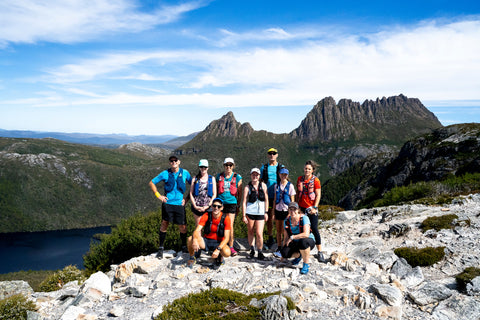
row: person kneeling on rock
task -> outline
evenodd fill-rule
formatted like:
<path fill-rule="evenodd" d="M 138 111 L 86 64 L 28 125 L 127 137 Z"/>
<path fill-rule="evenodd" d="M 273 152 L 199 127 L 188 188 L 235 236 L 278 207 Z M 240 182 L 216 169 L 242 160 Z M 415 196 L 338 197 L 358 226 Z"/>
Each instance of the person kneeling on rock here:
<path fill-rule="evenodd" d="M 303 259 L 304 263 L 300 273 L 307 274 L 309 270 L 309 262 L 310 252 L 315 246 L 315 239 L 312 233 L 310 233 L 310 221 L 307 215 L 302 215 L 297 202 L 291 202 L 288 206 L 289 215 L 284 222 L 284 241 L 282 251 L 281 249 L 282 260 L 293 257 L 292 264 L 296 265 Z"/>
<path fill-rule="evenodd" d="M 217 266 L 224 264 L 224 257 L 230 257 L 231 251 L 228 242 L 230 238 L 231 224 L 229 216 L 222 213 L 223 206 L 223 202 L 220 198 L 215 198 L 212 203 L 212 212 L 206 212 L 200 219 L 199 223 L 194 231 L 192 236 L 188 238 L 187 245 L 190 257 L 187 263 L 188 267 L 192 268 L 195 263 L 197 258 L 199 258 L 202 250 L 209 252 L 212 252 L 211 256 L 215 261 Z M 202 238 L 202 228 L 204 233 Z"/>

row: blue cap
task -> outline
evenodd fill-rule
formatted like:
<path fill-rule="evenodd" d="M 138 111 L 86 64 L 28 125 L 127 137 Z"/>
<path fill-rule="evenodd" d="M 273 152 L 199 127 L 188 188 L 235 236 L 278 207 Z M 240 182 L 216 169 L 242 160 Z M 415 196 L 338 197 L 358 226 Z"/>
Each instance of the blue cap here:
<path fill-rule="evenodd" d="M 289 174 L 289 170 L 285 168 L 281 168 L 283 169 L 280 169 L 279 174 L 287 174 L 288 175 Z"/>

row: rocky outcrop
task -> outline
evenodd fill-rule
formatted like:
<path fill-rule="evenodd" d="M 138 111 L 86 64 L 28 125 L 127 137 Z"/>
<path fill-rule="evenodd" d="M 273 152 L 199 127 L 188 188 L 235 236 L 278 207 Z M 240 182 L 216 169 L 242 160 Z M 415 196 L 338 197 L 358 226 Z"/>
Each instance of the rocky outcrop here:
<path fill-rule="evenodd" d="M 385 207 L 341 212 L 335 220 L 324 222 L 321 228 L 323 243 L 322 259 L 319 263 L 312 255 L 310 271 L 307 275 L 300 275 L 298 266 L 275 259 L 271 253 L 267 253 L 267 259 L 263 261 L 248 259 L 244 241 L 240 239 L 242 250 L 238 256 L 228 258 L 223 266 L 214 269 L 206 257 L 202 257 L 192 270 L 186 267 L 187 256 L 170 251 L 165 253 L 163 260 L 157 260 L 154 255 L 133 258 L 119 265 L 112 266 L 112 270 L 106 274 L 98 272 L 82 285 L 72 281 L 58 291 L 47 293 L 36 293 L 26 292 L 39 308 L 36 314 L 29 315 L 38 319 L 152 319 L 161 312 L 166 304 L 182 296 L 211 288 L 220 287 L 248 294 L 256 292 L 282 292 L 262 301 L 252 300 L 249 304 L 265 308 L 262 312 L 263 319 L 442 319 L 477 320 L 480 313 L 480 295 L 478 289 L 478 279 L 474 280 L 467 293 L 459 292 L 454 277 L 467 267 L 480 265 L 480 246 L 478 242 L 480 235 L 480 194 L 473 194 L 448 205 L 431 207 L 420 205 Z M 401 246 L 420 247 L 445 247 L 445 258 L 433 266 L 412 268 L 404 259 L 399 259 L 392 250 Z M 461 224 L 452 230 L 430 231 L 423 234 L 418 225 L 427 217 L 442 215 L 447 213 L 457 214 L 460 221 L 470 220 L 469 224 Z M 298 307 L 293 311 L 286 311 L 286 300 L 282 297 L 290 297 Z M 409 228 L 393 228 L 400 231 L 384 236 L 395 226 L 405 226 Z"/>
<path fill-rule="evenodd" d="M 152 159 L 161 157 L 165 157 L 170 154 L 170 151 L 165 149 L 149 146 L 138 142 L 134 142 L 132 143 L 126 144 L 119 146 L 118 150 L 123 151 L 132 152 L 138 154 L 146 156 L 148 158 L 152 158 Z"/>
<path fill-rule="evenodd" d="M 402 186 L 422 181 L 432 181 L 441 180 L 449 176 L 458 176 L 468 173 L 480 172 L 480 124 L 460 124 L 437 129 L 430 133 L 416 138 L 405 143 L 398 155 L 384 167 L 372 167 L 372 177 L 368 180 L 363 182 L 350 191 L 338 204 L 344 208 L 354 208 L 365 199 L 371 189 L 376 189 L 379 197 L 395 187 Z"/>
<path fill-rule="evenodd" d="M 213 121 L 207 126 L 205 130 L 198 134 L 194 139 L 195 140 L 205 141 L 211 138 L 225 137 L 230 138 L 236 138 L 242 136 L 248 136 L 252 134 L 254 130 L 248 122 L 243 124 L 237 121 L 234 116 L 233 112 L 230 111 L 219 119 Z"/>
<path fill-rule="evenodd" d="M 442 126 L 434 114 L 427 110 L 419 100 L 414 98 L 408 98 L 402 95 L 373 100 L 367 100 L 361 104 L 348 99 L 341 99 L 337 105 L 332 97 L 325 98 L 317 103 L 302 122 L 299 127 L 290 133 L 291 137 L 308 143 L 356 141 L 392 141 L 396 142 L 403 141 Z"/>

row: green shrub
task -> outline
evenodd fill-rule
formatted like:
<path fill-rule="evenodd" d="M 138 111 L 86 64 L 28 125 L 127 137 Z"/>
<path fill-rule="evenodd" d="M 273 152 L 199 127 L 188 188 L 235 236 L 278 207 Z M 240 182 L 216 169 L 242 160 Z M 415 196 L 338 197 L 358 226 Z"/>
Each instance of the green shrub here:
<path fill-rule="evenodd" d="M 328 205 L 322 205 L 318 207 L 318 216 L 320 220 L 325 221 L 335 219 L 338 212 L 343 210 L 342 208 L 334 206 Z"/>
<path fill-rule="evenodd" d="M 34 302 L 28 299 L 24 296 L 20 294 L 17 294 L 4 299 L 0 301 L 0 320 L 22 320 L 27 319 L 27 311 L 36 311 L 36 306 Z"/>
<path fill-rule="evenodd" d="M 412 267 L 421 266 L 430 266 L 434 264 L 443 259 L 445 253 L 444 251 L 445 247 L 432 247 L 420 248 L 402 247 L 394 250 L 394 253 L 398 256 L 405 259 Z"/>
<path fill-rule="evenodd" d="M 378 200 L 374 202 L 373 206 L 385 206 L 398 204 L 406 202 L 425 197 L 433 193 L 433 189 L 432 185 L 426 182 L 421 182 L 413 184 L 413 183 L 406 186 L 402 186 L 393 188 L 384 195 L 383 198 Z"/>
<path fill-rule="evenodd" d="M 463 272 L 459 274 L 455 277 L 457 284 L 459 287 L 460 291 L 466 291 L 466 287 L 469 282 L 470 284 L 472 280 L 477 277 L 480 276 L 480 268 L 472 267 L 467 267 Z"/>
<path fill-rule="evenodd" d="M 430 229 L 435 229 L 433 230 L 439 231 L 443 229 L 452 229 L 454 226 L 453 220 L 458 219 L 458 216 L 454 214 L 449 214 L 447 215 L 430 217 L 426 219 L 421 223 L 420 228 L 424 231 L 426 231 Z"/>
<path fill-rule="evenodd" d="M 249 305 L 250 301 L 254 298 L 259 300 L 279 293 L 259 293 L 250 295 L 246 295 L 238 292 L 220 288 L 214 288 L 199 293 L 191 294 L 176 300 L 165 306 L 162 313 L 157 316 L 154 320 L 165 320 L 170 319 L 174 320 L 187 319 L 204 319 L 215 320 L 219 319 L 226 320 L 230 319 L 232 320 L 257 319 L 261 318 L 260 313 L 261 309 Z M 295 305 L 291 299 L 287 297 L 287 308 L 291 310 L 295 309 Z"/>
<path fill-rule="evenodd" d="M 78 280 L 80 284 L 82 282 L 86 279 L 84 273 L 75 266 L 70 265 L 65 267 L 61 270 L 59 270 L 48 276 L 40 285 L 40 291 L 45 292 L 49 292 L 58 290 L 62 288 L 67 282 Z"/>
<path fill-rule="evenodd" d="M 40 284 L 44 281 L 46 277 L 51 275 L 56 271 L 50 270 L 29 270 L 27 271 L 20 271 L 3 274 L 0 274 L 0 281 L 6 281 L 23 280 L 27 282 L 32 288 L 36 292 L 40 292 Z"/>

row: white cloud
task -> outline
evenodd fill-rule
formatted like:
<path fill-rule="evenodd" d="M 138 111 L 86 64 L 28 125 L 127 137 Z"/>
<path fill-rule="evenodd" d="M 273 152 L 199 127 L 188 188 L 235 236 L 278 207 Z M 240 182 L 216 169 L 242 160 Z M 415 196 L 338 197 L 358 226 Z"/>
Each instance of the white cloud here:
<path fill-rule="evenodd" d="M 123 32 L 130 33 L 149 29 L 157 25 L 170 23 L 179 19 L 182 15 L 205 5 L 205 1 L 194 1 L 182 3 L 174 6 L 164 6 L 151 13 L 146 13 L 139 11 L 132 1 L 125 0 L 6 0 L 0 3 L 0 43 L 4 45 L 11 42 L 18 43 L 30 43 L 41 41 L 68 43 L 77 42 L 100 37 L 110 33 Z"/>

